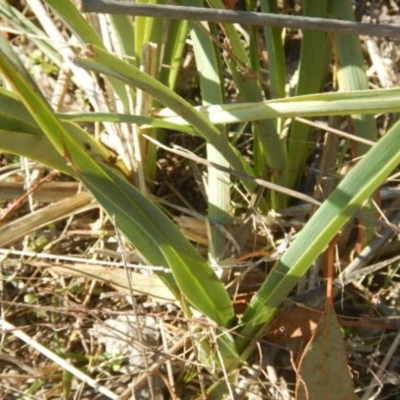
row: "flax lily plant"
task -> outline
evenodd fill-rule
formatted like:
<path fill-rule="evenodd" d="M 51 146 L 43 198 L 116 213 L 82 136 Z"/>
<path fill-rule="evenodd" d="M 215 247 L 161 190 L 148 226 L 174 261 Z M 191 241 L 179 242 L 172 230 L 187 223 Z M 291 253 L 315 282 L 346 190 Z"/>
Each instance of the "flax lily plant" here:
<path fill-rule="evenodd" d="M 219 366 L 227 373 L 227 379 L 251 354 L 253 340 L 258 338 L 278 308 L 321 253 L 356 211 L 366 206 L 370 197 L 385 181 L 400 162 L 400 124 L 396 123 L 378 140 L 374 119 L 374 114 L 399 111 L 400 107 L 400 89 L 368 90 L 358 37 L 318 32 L 304 32 L 298 69 L 298 80 L 294 93 L 288 93 L 285 80 L 286 71 L 283 41 L 285 32 L 276 28 L 265 28 L 260 38 L 256 28 L 249 28 L 247 49 L 235 26 L 220 25 L 218 33 L 214 24 L 161 20 L 143 17 L 92 15 L 86 19 L 70 1 L 46 0 L 42 2 L 26 0 L 40 24 L 34 25 L 7 2 L 0 1 L 0 14 L 9 27 L 26 35 L 57 69 L 59 74 L 70 74 L 72 85 L 82 91 L 93 112 L 63 112 L 53 99 L 46 98 L 24 65 L 18 53 L 4 37 L 0 35 L 0 73 L 3 83 L 0 93 L 0 149 L 37 161 L 62 172 L 82 182 L 148 264 L 165 267 L 159 275 L 178 301 L 187 317 L 198 311 L 215 324 L 220 352 Z M 248 199 L 260 192 L 255 178 L 263 178 L 276 186 L 261 198 L 259 209 L 265 213 L 286 207 L 290 202 L 290 190 L 297 190 L 309 156 L 312 128 L 299 122 L 295 117 L 352 115 L 355 135 L 364 138 L 367 144 L 358 146 L 357 155 L 363 157 L 321 204 L 280 260 L 275 265 L 239 320 L 235 315 L 233 305 L 224 280 L 224 268 L 217 269 L 226 248 L 226 236 L 210 225 L 208 259 L 199 253 L 169 217 L 149 196 L 156 169 L 156 149 L 143 136 L 144 132 L 161 143 L 166 132 L 172 129 L 205 141 L 209 166 L 207 180 L 208 219 L 228 228 L 232 218 L 232 175 Z M 194 106 L 174 92 L 187 37 L 192 47 L 200 80 L 201 104 Z M 303 12 L 309 16 L 351 19 L 351 1 L 306 0 Z M 248 123 L 253 137 L 253 158 L 250 163 L 231 142 Z M 118 158 L 99 140 L 79 127 L 84 121 L 103 125 L 105 138 L 116 145 Z M 270 84 L 268 95 L 264 90 L 264 71 L 258 55 L 260 43 L 266 43 Z M 229 104 L 223 89 L 226 70 L 237 88 L 238 98 L 234 104 Z M 335 65 L 338 91 L 321 93 L 330 65 Z M 55 24 L 46 25 L 38 13 L 45 7 L 61 21 L 68 33 L 60 32 Z M 263 12 L 277 12 L 276 1 L 261 1 Z M 198 343 L 205 351 L 204 362 L 210 359 L 211 349 L 203 338 Z M 215 39 L 222 32 L 229 41 L 229 47 Z M 221 0 L 209 0 L 210 7 L 223 8 Z M 187 5 L 203 6 L 201 0 L 181 2 Z M 317 64 L 312 54 L 316 48 L 321 49 Z M 254 10 L 254 1 L 246 0 L 247 10 Z M 289 128 L 291 141 L 287 141 L 285 134 Z M 209 389 L 227 391 L 227 386 Z M 213 168 L 210 164 L 222 166 L 224 170 Z"/>

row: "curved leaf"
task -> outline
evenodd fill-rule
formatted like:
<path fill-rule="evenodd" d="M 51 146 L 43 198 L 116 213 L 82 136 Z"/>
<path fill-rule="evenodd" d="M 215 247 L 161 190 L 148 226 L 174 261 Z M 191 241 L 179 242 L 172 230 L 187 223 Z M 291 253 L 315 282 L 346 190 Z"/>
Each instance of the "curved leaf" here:
<path fill-rule="evenodd" d="M 177 228 L 160 209 L 143 196 L 125 177 L 123 168 L 114 161 L 100 145 L 83 130 L 71 123 L 63 123 L 53 111 L 9 46 L 7 42 L 0 37 L 0 70 L 13 88 L 38 125 L 75 173 L 114 220 L 119 228 L 136 247 L 141 254 L 149 263 L 170 268 L 173 274 L 161 273 L 161 277 L 178 299 L 181 291 L 191 304 L 218 324 L 227 328 L 233 318 L 233 309 L 227 292 L 212 269 Z"/>
<path fill-rule="evenodd" d="M 339 231 L 342 227 L 385 180 L 389 175 L 400 163 L 400 122 L 397 122 L 390 130 L 364 157 L 343 180 L 312 217 L 280 260 L 275 265 L 262 287 L 253 299 L 243 317 L 244 328 L 242 332 L 243 336 L 253 336 L 271 317 L 277 308 L 309 268 L 312 263 Z"/>

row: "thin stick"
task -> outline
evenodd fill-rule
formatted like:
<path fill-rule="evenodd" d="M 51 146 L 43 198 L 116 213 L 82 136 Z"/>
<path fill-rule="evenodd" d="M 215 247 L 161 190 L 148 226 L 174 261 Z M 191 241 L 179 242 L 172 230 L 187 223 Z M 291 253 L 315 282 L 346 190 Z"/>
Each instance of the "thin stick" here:
<path fill-rule="evenodd" d="M 400 27 L 394 25 L 380 24 L 373 25 L 364 23 L 298 16 L 273 14 L 257 12 L 236 11 L 232 11 L 221 9 L 211 9 L 195 7 L 181 6 L 170 6 L 106 0 L 81 0 L 80 5 L 81 12 L 90 12 L 155 17 L 166 19 L 182 19 L 200 21 L 227 23 L 236 23 L 244 25 L 251 25 L 268 26 L 295 29 L 303 29 L 372 36 L 400 37 Z"/>

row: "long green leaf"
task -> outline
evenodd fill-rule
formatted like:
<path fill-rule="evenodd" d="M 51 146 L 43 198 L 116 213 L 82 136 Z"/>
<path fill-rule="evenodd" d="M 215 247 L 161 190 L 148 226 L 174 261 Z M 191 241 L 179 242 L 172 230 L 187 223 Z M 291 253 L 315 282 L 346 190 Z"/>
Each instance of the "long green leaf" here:
<path fill-rule="evenodd" d="M 271 98 L 278 98 L 285 97 L 285 79 L 286 67 L 281 28 L 263 27 L 265 42 L 269 57 L 269 63 L 268 67 L 270 76 L 271 86 Z M 261 2 L 261 11 L 267 13 L 278 13 L 277 0 L 265 0 Z"/>
<path fill-rule="evenodd" d="M 240 154 L 228 141 L 225 137 L 221 135 L 217 128 L 198 112 L 186 101 L 169 89 L 154 79 L 143 73 L 140 70 L 97 47 L 93 46 L 88 46 L 85 52 L 87 58 L 79 57 L 75 60 L 76 64 L 84 68 L 115 77 L 129 84 L 137 87 L 145 91 L 151 95 L 161 103 L 166 105 L 180 115 L 204 138 L 218 150 L 235 170 L 244 172 L 250 175 L 254 175 L 251 169 Z M 243 184 L 251 189 L 254 185 Z"/>
<path fill-rule="evenodd" d="M 254 154 L 253 158 L 255 174 L 258 176 L 263 176 L 267 167 L 272 181 L 285 187 L 286 183 L 286 167 L 287 163 L 286 142 L 280 138 L 278 134 L 276 121 L 270 120 L 263 120 L 261 121 L 254 121 L 252 125 L 254 137 Z M 241 101 L 250 102 L 263 101 L 262 84 L 255 71 L 259 71 L 255 55 L 250 59 L 245 48 L 242 40 L 233 24 L 223 24 L 222 27 L 229 42 L 229 51 L 223 52 L 226 65 L 227 65 L 240 94 Z M 271 206 L 275 209 L 282 208 L 286 205 L 282 202 L 286 198 L 282 194 L 272 191 L 271 196 Z M 211 0 L 210 3 L 217 8 L 222 8 L 222 4 L 221 0 Z M 219 102 L 215 102 L 212 104 L 219 104 Z M 258 46 L 253 46 L 256 50 Z"/>
<path fill-rule="evenodd" d="M 66 160 L 59 154 L 32 117 L 26 108 L 16 96 L 4 89 L 0 88 L 0 149 L 17 155 L 27 157 L 33 160 L 72 176 L 75 176 L 75 172 L 67 164 Z M 190 127 L 171 123 L 149 117 L 144 117 L 133 115 L 110 113 L 78 112 L 63 114 L 57 114 L 62 121 L 83 122 L 95 122 L 134 123 L 151 127 L 169 129 L 184 132 L 190 134 L 194 134 L 194 130 Z M 95 146 L 92 141 L 90 147 L 97 147 L 97 154 L 106 159 L 113 156 L 98 143 Z"/>
<path fill-rule="evenodd" d="M 27 17 L 10 4 L 0 0 L 0 16 L 7 20 L 7 24 L 17 30 L 22 31 L 24 35 L 29 35 L 29 39 L 56 65 L 60 66 L 62 62 L 62 58 L 59 53 L 54 50 L 51 41 L 45 40 L 46 36 L 44 32 L 35 25 L 30 18 Z"/>
<path fill-rule="evenodd" d="M 26 133 L 36 135 L 40 135 L 41 131 L 34 120 L 23 105 L 16 96 L 7 90 L 0 87 L 0 129 Z"/>
<path fill-rule="evenodd" d="M 233 310 L 228 294 L 212 269 L 161 210 L 149 201 L 129 183 L 113 160 L 108 159 L 102 154 L 93 153 L 92 146 L 97 146 L 96 142 L 82 129 L 70 123 L 63 123 L 52 110 L 43 96 L 30 78 L 28 73 L 13 53 L 7 42 L 0 36 L 0 71 L 10 84 L 32 116 L 60 154 L 66 159 L 79 177 L 115 221 L 121 230 L 149 263 L 170 268 L 173 274 L 162 273 L 161 277 L 179 299 L 179 289 L 192 305 L 220 325 L 227 328 L 233 319 Z M 95 147 L 95 151 L 103 149 Z"/>
<path fill-rule="evenodd" d="M 75 6 L 72 1 L 68 0 L 63 1 L 55 0 L 44 0 L 58 15 L 73 33 L 77 37 L 81 43 L 90 43 L 95 44 L 98 46 L 103 47 L 103 44 L 100 38 L 96 32 L 86 21 L 86 20 L 82 14 Z"/>
<path fill-rule="evenodd" d="M 304 95 L 320 92 L 328 71 L 328 67 L 332 57 L 328 34 L 325 32 L 307 30 L 303 32 L 303 38 L 301 46 L 300 63 L 298 70 L 299 76 L 296 93 L 298 95 Z M 313 127 L 293 121 L 290 130 L 290 137 L 288 154 L 289 172 L 287 185 L 291 188 L 296 188 L 302 176 L 308 157 L 309 159 L 310 144 Z M 305 0 L 303 10 L 304 15 L 309 16 L 323 18 L 327 16 L 327 0 Z M 318 57 L 315 57 L 316 48 L 318 51 Z"/>
<path fill-rule="evenodd" d="M 368 80 L 365 69 L 366 69 L 363 57 L 360 39 L 356 35 L 332 34 L 332 43 L 336 60 L 339 89 L 341 91 L 365 90 L 369 88 Z M 371 141 L 377 141 L 378 134 L 374 117 L 366 115 L 353 115 L 353 131 L 355 135 L 362 137 Z M 337 19 L 354 21 L 354 15 L 351 1 L 347 0 L 340 2 L 330 0 L 330 17 Z M 359 143 L 354 146 L 355 150 L 355 156 L 361 156 L 369 149 L 365 144 Z"/>
<path fill-rule="evenodd" d="M 82 14 L 70 0 L 61 1 L 55 0 L 46 0 L 46 2 L 53 10 L 79 41 L 81 44 L 90 43 L 95 44 L 104 49 L 104 45 L 101 39 L 95 30 L 86 20 Z M 125 111 L 129 111 L 129 100 L 125 85 L 118 81 L 109 78 L 108 81 L 112 89 L 112 97 L 118 97 L 124 105 Z M 92 100 L 91 100 L 96 111 L 100 105 L 102 111 L 104 111 L 102 104 Z M 82 85 L 82 81 L 78 83 Z"/>
<path fill-rule="evenodd" d="M 179 21 L 177 20 L 171 20 L 168 33 L 169 37 L 175 38 L 172 40 L 168 40 L 165 44 L 163 63 L 160 75 L 160 81 L 168 87 L 173 90 L 175 89 L 177 81 L 181 72 L 181 67 L 184 49 L 186 44 L 186 40 L 188 27 L 188 21 L 184 20 Z"/>
<path fill-rule="evenodd" d="M 382 112 L 397 112 L 400 108 L 400 89 L 394 88 L 395 89 L 365 90 L 342 93 L 335 92 L 291 97 L 286 99 L 265 101 L 257 103 L 245 103 L 221 105 L 216 105 L 205 107 L 197 107 L 198 111 L 211 122 L 215 124 L 230 124 L 254 121 L 265 119 L 283 117 L 297 117 L 318 116 L 360 114 L 374 114 Z M 163 109 L 153 114 L 167 121 L 182 124 L 191 124 L 189 122 L 168 109 Z"/>
<path fill-rule="evenodd" d="M 312 263 L 339 231 L 344 224 L 352 217 L 354 213 L 385 180 L 400 162 L 400 122 L 398 122 L 364 157 L 343 180 L 313 216 L 281 259 L 274 267 L 264 284 L 252 301 L 245 313 L 242 320 L 244 327 L 241 332 L 246 337 L 255 335 L 262 325 L 269 320 L 277 308 L 288 295 L 295 285 L 308 269 Z M 239 340 L 239 350 L 245 348 L 248 340 Z"/>
<path fill-rule="evenodd" d="M 361 46 L 361 42 L 358 36 L 354 35 L 347 35 L 335 33 L 331 35 L 332 47 L 334 52 L 337 71 L 337 80 L 340 91 L 345 91 L 364 90 L 369 88 L 369 84 Z M 363 115 L 357 114 L 351 116 L 352 133 L 357 136 L 373 142 L 377 141 L 378 137 L 378 132 L 374 115 Z M 334 1 L 330 1 L 329 9 L 331 18 L 355 21 L 353 7 L 351 0 L 345 0 L 340 2 Z M 360 142 L 348 144 L 351 149 L 351 153 L 353 157 L 357 158 L 364 155 L 370 148 L 367 144 Z M 363 222 L 363 229 L 362 239 L 365 244 L 375 236 L 375 227 L 373 223 Z M 373 205 L 369 202 L 369 215 L 373 218 L 375 211 Z"/>
<path fill-rule="evenodd" d="M 4 131 L 0 126 L 0 150 L 20 156 L 25 157 L 66 174 L 71 176 L 76 177 L 74 170 L 70 167 L 66 161 L 55 149 L 46 136 L 30 134 L 19 131 L 15 131 L 6 129 Z"/>
<path fill-rule="evenodd" d="M 225 102 L 225 98 L 223 88 L 223 82 L 221 82 L 222 70 L 220 59 L 219 49 L 212 40 L 211 36 L 215 34 L 215 28 L 206 23 L 189 23 L 189 32 L 192 40 L 196 63 L 197 70 L 199 75 L 202 104 L 206 105 L 213 104 L 220 104 Z M 214 221 L 222 226 L 227 226 L 230 221 L 230 177 L 225 173 L 212 168 L 208 170 L 207 181 L 208 218 L 212 221 Z M 226 239 L 225 235 L 218 229 L 211 225 L 209 232 L 209 259 L 216 263 L 223 253 L 225 249 Z M 207 159 L 211 162 L 219 164 L 227 168 L 230 166 L 221 153 L 212 145 L 208 142 L 207 147 Z M 184 0 L 182 4 L 202 7 L 202 1 L 200 0 Z M 217 127 L 221 136 L 227 138 L 227 131 L 226 127 L 222 125 Z"/>

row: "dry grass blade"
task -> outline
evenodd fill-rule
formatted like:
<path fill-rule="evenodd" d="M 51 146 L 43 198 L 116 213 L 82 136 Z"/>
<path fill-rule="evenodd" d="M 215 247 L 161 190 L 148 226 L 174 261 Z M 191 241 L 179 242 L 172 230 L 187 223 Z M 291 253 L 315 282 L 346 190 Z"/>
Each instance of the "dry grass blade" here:
<path fill-rule="evenodd" d="M 15 220 L 5 225 L 0 228 L 0 248 L 9 245 L 22 238 L 26 235 L 38 229 L 54 222 L 72 215 L 86 211 L 98 207 L 90 194 L 86 192 L 80 193 L 47 206 L 39 210 Z"/>
<path fill-rule="evenodd" d="M 57 265 L 42 262 L 37 265 L 38 266 L 63 275 L 70 276 L 79 276 L 104 282 L 114 287 L 121 292 L 138 296 L 149 296 L 151 300 L 160 304 L 171 304 L 176 302 L 175 298 L 163 282 L 159 279 L 157 275 L 148 275 L 121 268 L 112 268 L 104 266 L 94 265 L 88 265 L 85 263 L 80 263 Z M 136 264 L 135 268 L 140 268 Z"/>
<path fill-rule="evenodd" d="M 59 201 L 63 199 L 71 197 L 79 191 L 79 184 L 76 182 L 53 182 L 49 183 L 45 183 L 31 195 L 34 201 L 45 203 L 50 203 Z M 26 192 L 23 183 L 16 182 L 0 181 L 0 200 L 11 200 L 22 197 Z"/>

